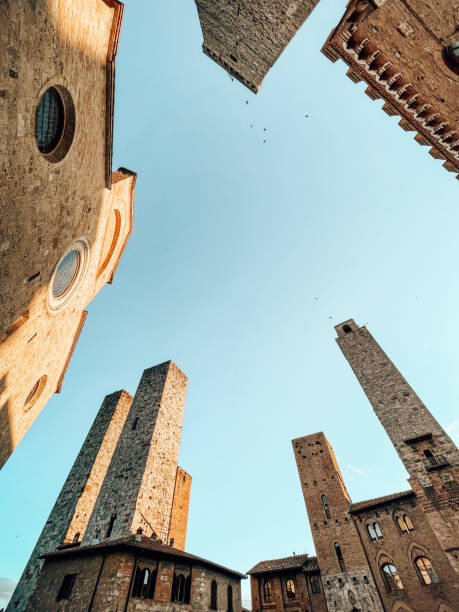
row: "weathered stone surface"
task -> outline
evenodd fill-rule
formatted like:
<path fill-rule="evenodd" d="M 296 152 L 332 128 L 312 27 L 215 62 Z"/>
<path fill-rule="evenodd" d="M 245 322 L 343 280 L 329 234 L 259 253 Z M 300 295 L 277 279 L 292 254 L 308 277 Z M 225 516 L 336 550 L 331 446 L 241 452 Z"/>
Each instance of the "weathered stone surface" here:
<path fill-rule="evenodd" d="M 445 160 L 444 167 L 453 172 L 459 172 L 459 107 L 458 103 L 459 67 L 453 68 L 445 58 L 445 48 L 457 40 L 459 0 L 435 0 L 431 2 L 424 0 L 386 0 L 376 2 L 372 0 L 351 0 L 339 24 L 331 33 L 321 50 L 332 62 L 340 58 L 351 68 L 352 79 L 356 82 L 363 80 L 369 84 L 372 99 L 382 98 L 386 100 L 384 110 L 391 115 L 400 115 L 405 130 L 407 125 L 418 133 L 415 137 L 418 143 L 432 146 L 431 152 L 434 157 Z"/>
<path fill-rule="evenodd" d="M 183 550 L 185 549 L 186 534 L 191 486 L 192 477 L 181 468 L 177 467 L 171 516 L 168 536 L 167 541 L 176 548 Z"/>
<path fill-rule="evenodd" d="M 0 235 L 0 468 L 18 444 L 53 393 L 60 390 L 64 374 L 84 322 L 85 308 L 106 282 L 110 282 L 132 228 L 133 194 L 136 175 L 124 170 L 111 174 L 111 140 L 113 97 L 113 62 L 116 51 L 116 37 L 120 24 L 120 4 L 110 0 L 17 1 L 0 3 L 0 46 L 4 51 L 0 64 L 0 135 L 3 147 L 0 153 L 0 198 L 2 203 Z M 53 161 L 38 150 L 35 135 L 36 109 L 43 93 L 51 86 L 65 89 L 72 100 L 75 117 L 75 131 L 68 153 L 59 161 Z M 85 241 L 85 264 L 80 263 L 78 281 L 71 299 L 60 311 L 50 307 L 52 278 L 58 262 L 75 241 Z M 31 402 L 24 402 L 38 381 L 40 390 Z"/>
<path fill-rule="evenodd" d="M 260 87 L 265 76 L 290 41 L 320 0 L 246 0 L 242 1 L 228 0 L 195 0 L 204 38 L 203 51 L 232 75 L 256 93 Z"/>
<path fill-rule="evenodd" d="M 27 603 L 36 586 L 39 573 L 43 565 L 43 560 L 38 557 L 65 543 L 81 539 L 92 511 L 132 402 L 132 398 L 126 391 L 119 391 L 106 397 L 99 411 L 51 512 L 12 597 L 7 610 L 25 610 Z"/>

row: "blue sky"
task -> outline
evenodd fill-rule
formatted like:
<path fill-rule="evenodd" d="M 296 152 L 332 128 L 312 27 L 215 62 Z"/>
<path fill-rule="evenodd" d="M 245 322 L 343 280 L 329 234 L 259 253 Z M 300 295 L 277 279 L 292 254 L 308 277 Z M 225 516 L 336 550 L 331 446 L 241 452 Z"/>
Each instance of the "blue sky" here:
<path fill-rule="evenodd" d="M 0 510 L 0 606 L 10 583 L 17 581 L 104 396 L 122 387 L 133 393 L 144 369 L 171 358 L 190 378 L 179 464 L 193 476 L 187 545 L 189 551 L 244 572 L 259 560 L 314 551 L 290 442 L 293 438 L 323 430 L 333 445 L 353 501 L 405 489 L 407 475 L 337 345 L 333 326 L 350 317 L 367 326 L 443 426 L 458 440 L 458 288 L 457 277 L 459 212 L 456 179 L 407 134 L 364 93 L 364 85 L 350 82 L 343 62 L 331 63 L 319 50 L 344 10 L 344 3 L 323 0 L 270 72 L 256 97 L 201 53 L 202 37 L 194 1 L 129 1 L 126 6 L 117 64 L 114 168 L 122 165 L 138 172 L 134 231 L 114 279 L 90 305 L 88 318 L 61 390 L 49 403 L 0 474 L 0 487 L 4 495 Z"/>

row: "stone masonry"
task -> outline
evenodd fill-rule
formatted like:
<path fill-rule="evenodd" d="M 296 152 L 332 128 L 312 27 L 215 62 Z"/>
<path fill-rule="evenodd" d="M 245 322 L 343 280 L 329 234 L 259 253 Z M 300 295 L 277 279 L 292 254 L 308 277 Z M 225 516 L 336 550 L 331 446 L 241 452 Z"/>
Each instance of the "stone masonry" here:
<path fill-rule="evenodd" d="M 169 529 L 167 540 L 170 545 L 181 550 L 185 549 L 186 534 L 191 487 L 192 477 L 181 468 L 177 466 L 173 500 Z"/>
<path fill-rule="evenodd" d="M 114 0 L 15 0 L 0 3 L 0 37 L 3 53 L 0 63 L 0 199 L 2 205 L 0 233 L 0 468 L 18 445 L 53 393 L 61 391 L 63 379 L 85 321 L 87 305 L 106 283 L 110 283 L 132 229 L 135 174 L 124 169 L 112 173 L 112 155 L 114 68 L 123 10 L 123 3 Z M 63 132 L 54 152 L 45 155 L 38 149 L 36 137 L 36 112 L 42 96 L 51 86 L 58 91 L 65 111 Z M 85 245 L 72 295 L 59 310 L 50 307 L 53 279 L 61 259 L 76 243 Z"/>
<path fill-rule="evenodd" d="M 385 101 L 382 109 L 390 116 L 401 116 L 399 124 L 403 130 L 416 132 L 415 139 L 420 145 L 429 146 L 429 152 L 434 158 L 444 160 L 443 166 L 450 172 L 459 173 L 459 122 L 457 96 L 459 81 L 459 63 L 453 65 L 448 58 L 448 47 L 457 41 L 459 6 L 458 0 L 434 0 L 430 2 L 423 0 L 352 0 L 347 3 L 345 12 L 339 24 L 333 29 L 323 47 L 322 51 L 333 63 L 340 58 L 350 67 L 347 74 L 354 83 L 365 82 L 368 86 L 365 92 L 372 100 L 381 99 Z"/>
<path fill-rule="evenodd" d="M 89 544 L 94 540 L 103 538 L 109 537 L 118 537 L 141 530 L 145 534 L 166 542 L 169 531 L 187 382 L 187 377 L 171 362 L 169 361 L 144 371 L 113 457 L 83 538 L 83 544 Z M 113 518 L 114 523 L 109 527 Z"/>
<path fill-rule="evenodd" d="M 328 610 L 351 611 L 350 601 L 352 597 L 361 610 L 376 612 L 383 612 L 383 606 L 357 530 L 349 514 L 350 498 L 331 447 L 323 432 L 292 440 L 297 466 L 321 574 Z M 343 562 L 339 561 L 336 547 L 338 543 Z"/>
<path fill-rule="evenodd" d="M 51 512 L 18 584 L 12 596 L 7 610 L 24 610 L 30 597 L 36 586 L 38 576 L 43 564 L 41 555 L 69 541 L 79 538 L 84 531 L 106 473 L 133 399 L 125 390 L 106 396 Z"/>
<path fill-rule="evenodd" d="M 254 92 L 258 91 L 266 74 L 315 7 L 319 0 L 200 0 L 195 0 L 203 34 L 203 51 L 229 73 Z"/>
<path fill-rule="evenodd" d="M 448 556 L 455 571 L 459 571 L 459 562 L 457 552 L 459 548 L 459 515 L 457 511 L 459 503 L 459 452 L 456 446 L 364 326 L 359 328 L 352 319 L 337 326 L 337 342 L 357 378 L 410 476 L 409 482 L 416 494 L 419 503 L 424 506 L 427 519 Z"/>

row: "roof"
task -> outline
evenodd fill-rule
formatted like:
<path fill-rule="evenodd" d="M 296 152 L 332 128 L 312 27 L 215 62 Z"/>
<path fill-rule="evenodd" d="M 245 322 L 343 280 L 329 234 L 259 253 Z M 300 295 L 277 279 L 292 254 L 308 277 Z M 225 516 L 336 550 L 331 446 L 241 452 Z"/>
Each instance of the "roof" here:
<path fill-rule="evenodd" d="M 350 508 L 350 512 L 353 513 L 357 512 L 390 502 L 400 499 L 413 496 L 416 494 L 411 490 L 405 491 L 367 500 L 351 504 Z"/>
<path fill-rule="evenodd" d="M 257 574 L 271 572 L 275 572 L 296 569 L 308 571 L 313 571 L 319 569 L 316 557 L 311 557 L 307 554 L 295 555 L 289 557 L 262 561 L 257 564 L 246 573 L 251 574 Z"/>
<path fill-rule="evenodd" d="M 215 563 L 200 557 L 161 543 L 148 537 L 139 535 L 130 535 L 124 537 L 112 540 L 105 540 L 97 544 L 89 545 L 68 545 L 50 552 L 42 555 L 42 558 L 54 560 L 63 557 L 98 554 L 105 552 L 119 550 L 141 551 L 144 554 L 153 554 L 162 558 L 177 559 L 193 561 L 205 566 L 239 578 L 245 578 L 244 574 Z"/>

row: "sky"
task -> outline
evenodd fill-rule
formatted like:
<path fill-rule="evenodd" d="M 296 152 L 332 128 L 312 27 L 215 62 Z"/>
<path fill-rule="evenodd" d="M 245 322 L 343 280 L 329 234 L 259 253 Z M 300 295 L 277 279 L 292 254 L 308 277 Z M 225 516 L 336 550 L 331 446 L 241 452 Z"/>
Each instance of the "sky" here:
<path fill-rule="evenodd" d="M 456 179 L 388 115 L 364 94 L 365 85 L 349 81 L 344 62 L 331 63 L 319 50 L 344 11 L 345 2 L 322 0 L 270 72 L 257 96 L 250 92 L 201 52 L 202 34 L 193 0 L 128 0 L 126 4 L 116 68 L 114 167 L 124 166 L 137 172 L 134 230 L 111 286 L 106 286 L 90 305 L 88 318 L 59 394 L 53 397 L 0 473 L 0 489 L 4 495 L 0 510 L 0 608 L 9 598 L 105 395 L 122 388 L 133 394 L 144 369 L 171 358 L 190 377 L 179 463 L 193 478 L 186 550 L 244 573 L 261 560 L 314 551 L 291 445 L 291 439 L 323 430 L 332 444 L 353 502 L 407 489 L 407 474 L 335 341 L 334 326 L 349 318 L 367 327 L 437 419 L 457 441 L 459 437 L 458 398 L 459 287 L 457 280 L 459 206 Z M 250 607 L 248 580 L 244 580 L 242 597 Z"/>

